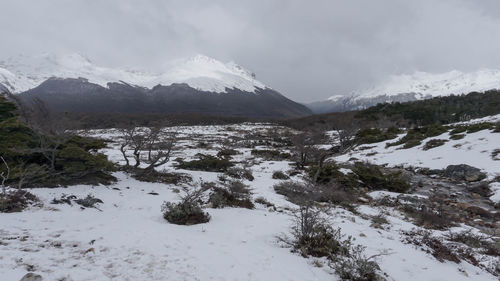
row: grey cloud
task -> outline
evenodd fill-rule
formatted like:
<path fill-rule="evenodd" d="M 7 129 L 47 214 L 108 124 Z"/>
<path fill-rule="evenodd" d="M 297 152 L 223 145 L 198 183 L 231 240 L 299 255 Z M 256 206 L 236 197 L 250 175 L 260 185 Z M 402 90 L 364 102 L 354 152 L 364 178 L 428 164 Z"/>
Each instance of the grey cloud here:
<path fill-rule="evenodd" d="M 455 69 L 469 71 L 484 67 L 499 68 L 500 59 L 500 2 L 493 0 L 476 1 L 470 0 L 422 0 L 418 1 L 402 0 L 322 0 L 310 1 L 288 0 L 249 0 L 177 1 L 147 0 L 143 1 L 125 0 L 45 0 L 3 0 L 0 5 L 0 35 L 2 39 L 0 51 L 3 57 L 19 53 L 62 52 L 79 52 L 104 65 L 158 69 L 171 59 L 202 53 L 224 61 L 233 60 L 257 73 L 259 79 L 293 99 L 300 101 L 320 100 L 335 94 L 347 94 L 351 91 L 374 84 L 391 74 L 407 73 L 415 70 L 437 72 Z"/>

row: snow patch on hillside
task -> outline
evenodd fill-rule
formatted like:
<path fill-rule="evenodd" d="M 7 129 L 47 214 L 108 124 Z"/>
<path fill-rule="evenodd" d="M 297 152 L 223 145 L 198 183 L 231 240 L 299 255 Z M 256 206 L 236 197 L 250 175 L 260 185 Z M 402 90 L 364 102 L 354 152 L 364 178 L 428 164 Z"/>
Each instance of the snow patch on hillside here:
<path fill-rule="evenodd" d="M 475 72 L 467 73 L 454 70 L 449 72 L 441 73 L 416 72 L 412 74 L 395 75 L 391 76 L 382 84 L 363 91 L 359 91 L 356 95 L 360 98 L 374 97 L 384 95 L 390 96 L 405 93 L 415 93 L 417 98 L 445 96 L 453 94 L 464 94 L 476 91 L 481 92 L 488 90 L 500 88 L 500 70 L 487 69 L 483 69 Z"/>
<path fill-rule="evenodd" d="M 338 161 L 346 161 L 352 157 L 382 165 L 397 166 L 401 165 L 406 166 L 421 167 L 425 167 L 433 169 L 444 169 L 449 165 L 466 164 L 476 167 L 484 171 L 492 178 L 500 175 L 500 162 L 492 157 L 493 150 L 500 148 L 500 133 L 493 133 L 493 130 L 484 130 L 474 133 L 467 133 L 463 139 L 457 140 L 450 139 L 449 131 L 438 136 L 428 138 L 422 141 L 421 145 L 413 147 L 408 149 L 404 149 L 400 146 L 394 146 L 386 147 L 387 143 L 395 142 L 406 134 L 401 134 L 398 138 L 378 143 L 364 145 L 359 148 L 355 149 L 350 153 L 337 157 Z M 465 122 L 456 123 L 455 125 L 474 124 L 481 122 L 498 122 L 500 119 L 500 115 L 496 115 L 483 118 L 475 119 Z M 443 139 L 448 140 L 444 145 L 427 150 L 423 150 L 425 143 L 433 139 Z M 364 147 L 368 149 L 359 149 Z"/>
<path fill-rule="evenodd" d="M 354 101 L 386 96 L 388 100 L 392 97 L 404 94 L 414 94 L 415 99 L 422 99 L 443 96 L 466 94 L 472 92 L 482 92 L 494 89 L 500 89 L 500 70 L 490 69 L 482 69 L 475 72 L 467 73 L 455 70 L 443 73 L 416 72 L 412 74 L 391 75 L 383 82 L 370 88 L 357 90 L 347 95 L 334 95 L 327 99 L 329 102 L 346 101 Z"/>

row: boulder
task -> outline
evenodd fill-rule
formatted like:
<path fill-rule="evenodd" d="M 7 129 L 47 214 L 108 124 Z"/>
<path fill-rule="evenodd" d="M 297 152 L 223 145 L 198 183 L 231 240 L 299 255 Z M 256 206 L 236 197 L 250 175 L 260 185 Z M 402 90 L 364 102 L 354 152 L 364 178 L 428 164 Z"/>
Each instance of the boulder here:
<path fill-rule="evenodd" d="M 27 274 L 23 276 L 20 280 L 21 281 L 42 281 L 42 276 L 41 276 L 37 274 L 31 273 L 27 273 Z"/>
<path fill-rule="evenodd" d="M 486 174 L 482 172 L 481 171 L 480 169 L 464 164 L 459 164 L 461 165 L 450 165 L 446 167 L 445 172 L 445 176 L 454 180 L 460 181 L 464 181 L 470 182 L 479 181 L 485 178 L 486 178 Z"/>

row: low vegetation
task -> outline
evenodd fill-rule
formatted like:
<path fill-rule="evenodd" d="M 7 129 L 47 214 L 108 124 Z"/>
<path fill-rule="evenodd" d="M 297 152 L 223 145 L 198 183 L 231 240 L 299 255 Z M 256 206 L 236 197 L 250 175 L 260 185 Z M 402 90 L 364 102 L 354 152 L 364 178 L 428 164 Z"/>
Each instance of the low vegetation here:
<path fill-rule="evenodd" d="M 226 170 L 225 175 L 226 175 L 232 178 L 240 180 L 241 179 L 245 179 L 251 181 L 255 180 L 252 172 L 250 169 L 237 167 L 231 167 Z"/>
<path fill-rule="evenodd" d="M 19 116 L 19 107 L 13 102 L 8 100 L 4 97 L 0 97 L 0 155 L 4 160 L 5 165 L 0 168 L 0 173 L 6 173 L 9 169 L 9 176 L 5 183 L 18 188 L 27 187 L 36 187 L 40 186 L 49 187 L 74 184 L 108 184 L 116 179 L 110 174 L 115 169 L 113 164 L 108 161 L 106 155 L 96 152 L 107 146 L 104 141 L 85 137 L 77 136 L 66 130 L 66 124 L 61 120 L 56 120 L 44 107 L 43 103 L 39 102 L 29 107 L 23 104 L 23 116 Z"/>
<path fill-rule="evenodd" d="M 395 127 L 391 127 L 387 129 L 379 128 L 375 128 L 363 129 L 358 131 L 355 136 L 355 142 L 360 145 L 363 144 L 367 144 L 376 143 L 396 138 L 401 132 L 401 130 Z"/>
<path fill-rule="evenodd" d="M 26 208 L 31 205 L 37 204 L 41 203 L 37 196 L 25 190 L 13 190 L 0 193 L 0 213 L 4 213 L 21 212 Z"/>
<path fill-rule="evenodd" d="M 275 179 L 282 180 L 286 180 L 290 179 L 290 177 L 282 171 L 274 171 L 272 175 L 272 178 Z"/>
<path fill-rule="evenodd" d="M 408 130 L 407 134 L 396 142 L 388 143 L 387 142 L 386 147 L 394 146 L 403 145 L 402 148 L 405 149 L 411 148 L 420 145 L 424 139 L 437 136 L 442 134 L 448 131 L 447 127 L 440 125 L 429 125 L 427 126 L 419 127 L 412 129 Z"/>
<path fill-rule="evenodd" d="M 186 188 L 183 190 L 185 194 L 180 196 L 181 201 L 177 203 L 169 202 L 164 202 L 161 209 L 164 219 L 173 224 L 184 225 L 192 225 L 196 224 L 205 223 L 210 220 L 210 215 L 202 210 L 200 204 L 203 194 L 205 190 L 201 188 L 197 189 L 190 190 Z"/>
<path fill-rule="evenodd" d="M 198 159 L 190 161 L 185 161 L 181 159 L 176 159 L 179 163 L 175 166 L 180 169 L 193 170 L 213 172 L 226 172 L 230 168 L 234 166 L 234 163 L 225 158 L 221 158 L 210 155 L 201 154 L 197 154 Z"/>
<path fill-rule="evenodd" d="M 362 184 L 372 190 L 386 190 L 390 191 L 403 193 L 408 191 L 411 187 L 407 180 L 403 177 L 401 172 L 397 172 L 383 171 L 379 166 L 368 163 L 360 162 L 355 162 L 353 169 L 353 173 L 357 175 Z"/>
<path fill-rule="evenodd" d="M 314 208 L 310 205 L 302 205 L 294 214 L 294 223 L 291 229 L 291 237 L 282 236 L 278 239 L 286 244 L 291 246 L 294 251 L 298 252 L 305 257 L 311 256 L 316 257 L 322 257 L 328 259 L 331 266 L 342 280 L 378 280 L 379 265 L 372 258 L 364 255 L 364 247 L 354 245 L 351 237 L 346 238 L 341 232 L 340 228 L 335 229 L 330 226 L 323 217 L 322 210 Z"/>
<path fill-rule="evenodd" d="M 290 153 L 282 152 L 279 150 L 256 149 L 255 150 L 254 148 L 251 152 L 252 156 L 260 157 L 266 160 L 275 160 L 273 161 L 287 160 L 291 158 L 291 154 Z"/>
<path fill-rule="evenodd" d="M 221 185 L 214 184 L 210 184 L 206 185 L 211 191 L 208 202 L 214 208 L 234 207 L 238 207 L 252 209 L 254 208 L 254 204 L 251 200 L 251 191 L 249 186 L 238 180 L 229 180 L 231 181 L 222 182 Z"/>
<path fill-rule="evenodd" d="M 423 148 L 423 150 L 427 150 L 441 146 L 445 144 L 448 140 L 442 139 L 433 139 L 426 142 Z"/>

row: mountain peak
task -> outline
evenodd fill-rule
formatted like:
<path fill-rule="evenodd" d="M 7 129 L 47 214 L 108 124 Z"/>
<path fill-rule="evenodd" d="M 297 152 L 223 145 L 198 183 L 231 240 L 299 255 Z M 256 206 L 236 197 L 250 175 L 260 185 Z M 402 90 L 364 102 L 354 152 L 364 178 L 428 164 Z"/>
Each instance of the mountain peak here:
<path fill-rule="evenodd" d="M 2 84 L 12 92 L 17 93 L 25 91 L 39 85 L 44 81 L 52 77 L 67 78 L 86 78 L 91 82 L 106 87 L 109 82 L 123 82 L 143 87 L 151 88 L 157 85 L 170 85 L 174 83 L 185 83 L 193 88 L 203 91 L 222 93 L 227 92 L 227 88 L 236 89 L 247 92 L 255 92 L 259 89 L 267 88 L 264 84 L 256 80 L 254 74 L 233 62 L 224 63 L 208 56 L 199 54 L 190 58 L 173 61 L 165 72 L 159 73 L 146 73 L 132 70 L 128 70 L 98 66 L 85 56 L 76 53 L 59 55 L 46 53 L 34 56 L 20 55 L 0 61 L 0 84 Z"/>
<path fill-rule="evenodd" d="M 407 94 L 411 93 L 416 94 L 417 98 L 444 96 L 454 94 L 463 94 L 475 91 L 479 92 L 483 92 L 487 90 L 496 89 L 500 88 L 500 70 L 490 69 L 481 69 L 474 72 L 462 72 L 457 70 L 441 73 L 431 73 L 419 71 L 410 74 L 392 75 L 384 82 L 374 87 L 356 92 L 355 95 L 362 98 L 382 96 L 383 95 L 391 96 L 401 94 Z"/>

